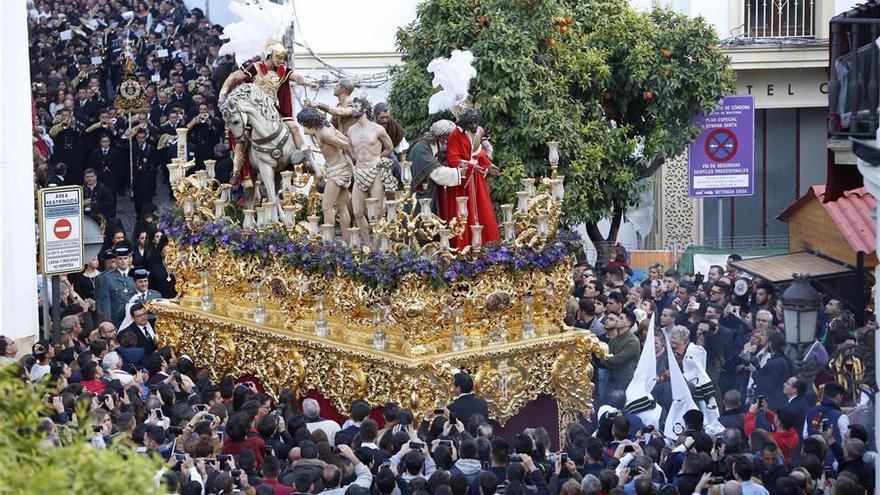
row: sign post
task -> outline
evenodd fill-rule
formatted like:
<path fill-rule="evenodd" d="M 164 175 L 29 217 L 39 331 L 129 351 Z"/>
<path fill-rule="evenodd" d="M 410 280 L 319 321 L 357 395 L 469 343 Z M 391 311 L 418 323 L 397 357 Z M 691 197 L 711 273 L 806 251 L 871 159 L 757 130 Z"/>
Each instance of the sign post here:
<path fill-rule="evenodd" d="M 689 147 L 689 197 L 694 198 L 718 197 L 718 246 L 722 247 L 722 198 L 754 195 L 754 95 L 735 95 L 723 98 L 718 104 L 715 111 L 707 115 L 698 116 L 695 123 L 703 130 L 699 136 Z"/>
<path fill-rule="evenodd" d="M 40 189 L 38 214 L 40 241 L 39 259 L 41 272 L 47 276 L 52 276 L 51 284 L 53 340 L 57 344 L 60 340 L 60 291 L 58 275 L 81 271 L 85 263 L 83 231 L 83 192 L 81 186 L 66 186 Z"/>

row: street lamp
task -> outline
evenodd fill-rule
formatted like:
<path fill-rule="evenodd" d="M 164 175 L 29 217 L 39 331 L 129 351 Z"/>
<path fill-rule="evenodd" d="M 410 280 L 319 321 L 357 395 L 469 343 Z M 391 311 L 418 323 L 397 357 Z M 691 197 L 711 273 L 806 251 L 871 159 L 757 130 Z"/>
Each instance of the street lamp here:
<path fill-rule="evenodd" d="M 803 359 L 803 346 L 810 344 L 815 340 L 818 320 L 818 310 L 821 303 L 821 297 L 808 282 L 809 275 L 795 273 L 791 285 L 782 293 L 782 304 L 784 312 L 785 334 L 787 343 L 796 347 L 799 362 Z"/>

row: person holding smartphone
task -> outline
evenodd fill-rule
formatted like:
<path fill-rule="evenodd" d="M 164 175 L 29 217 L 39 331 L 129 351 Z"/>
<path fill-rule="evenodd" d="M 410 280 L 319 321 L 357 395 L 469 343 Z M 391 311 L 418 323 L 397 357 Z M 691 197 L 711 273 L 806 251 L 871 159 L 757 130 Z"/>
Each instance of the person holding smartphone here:
<path fill-rule="evenodd" d="M 783 456 L 785 465 L 790 466 L 793 454 L 799 443 L 800 437 L 797 427 L 800 422 L 797 413 L 788 407 L 782 408 L 775 412 L 769 409 L 765 396 L 758 396 L 757 400 L 751 405 L 745 417 L 745 433 L 747 437 L 757 428 L 764 428 L 769 433 L 779 447 Z"/>

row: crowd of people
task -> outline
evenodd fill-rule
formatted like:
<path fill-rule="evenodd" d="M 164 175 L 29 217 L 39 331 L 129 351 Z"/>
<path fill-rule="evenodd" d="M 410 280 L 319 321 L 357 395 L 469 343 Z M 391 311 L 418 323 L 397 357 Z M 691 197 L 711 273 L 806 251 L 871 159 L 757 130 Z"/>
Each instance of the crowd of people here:
<path fill-rule="evenodd" d="M 457 374 L 452 385 L 455 401 L 423 418 L 397 404 L 354 403 L 344 423 L 325 418 L 318 400 L 297 398 L 286 389 L 276 401 L 261 391 L 259 381 L 228 376 L 213 382 L 201 363 L 159 345 L 144 301 L 174 297 L 174 279 L 163 263 L 164 233 L 157 227 L 154 197 L 167 184 L 166 165 L 176 154 L 177 127 L 187 127 L 190 157 L 200 169 L 208 158 L 218 160 L 217 175 L 224 183 L 233 177 L 233 159 L 218 108 L 225 83 L 238 67 L 232 57 L 219 55 L 222 27 L 210 24 L 199 9 L 188 10 L 182 1 L 61 0 L 32 2 L 29 12 L 34 113 L 34 186 L 83 184 L 86 213 L 97 221 L 106 235 L 105 250 L 80 273 L 62 277 L 60 342 L 38 341 L 23 359 L 14 341 L 0 335 L 0 364 L 24 382 L 46 390 L 46 416 L 40 428 L 45 449 L 65 444 L 64 429 L 89 425 L 95 449 L 119 442 L 166 463 L 155 477 L 170 493 L 190 494 L 467 495 L 723 494 L 861 494 L 875 490 L 873 426 L 864 408 L 873 406 L 875 389 L 853 348 L 865 344 L 865 329 L 856 329 L 848 301 L 827 297 L 816 342 L 800 351 L 786 344 L 779 288 L 757 278 L 746 279 L 732 266 L 713 266 L 704 278 L 653 265 L 644 281 L 635 280 L 622 248 L 604 266 L 577 263 L 566 323 L 607 343 L 613 356 L 595 362 L 595 413 L 566 426 L 559 441 L 539 423 L 517 434 L 500 429 L 466 373 Z M 433 180 L 439 184 L 437 151 L 458 127 L 446 121 L 413 145 L 415 193 L 434 198 Z M 127 52 L 134 59 L 134 76 L 144 89 L 149 108 L 129 117 L 112 106 Z M 638 374 L 643 352 L 655 353 L 654 386 L 645 392 L 660 413 L 656 421 L 626 391 Z M 672 378 L 680 371 L 697 406 L 682 415 L 683 426 L 671 436 L 665 427 L 677 396 Z M 301 112 L 299 121 L 307 134 L 325 132 L 329 125 L 314 109 L 328 111 L 342 124 L 355 125 L 352 115 L 319 103 Z M 130 237 L 117 213 L 118 197 L 133 197 L 137 218 Z M 404 132 L 379 105 L 376 119 L 398 147 Z M 338 83 L 340 104 L 353 94 L 350 80 Z M 453 208 L 435 197 L 436 209 Z M 747 291 L 733 291 L 736 283 L 746 283 Z M 478 115 L 467 122 L 478 132 Z"/>

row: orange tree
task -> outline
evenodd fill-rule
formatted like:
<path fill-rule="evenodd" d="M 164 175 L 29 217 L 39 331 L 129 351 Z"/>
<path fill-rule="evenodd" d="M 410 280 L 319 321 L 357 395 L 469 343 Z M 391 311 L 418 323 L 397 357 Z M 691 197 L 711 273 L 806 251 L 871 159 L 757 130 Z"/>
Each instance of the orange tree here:
<path fill-rule="evenodd" d="M 504 172 L 491 186 L 495 202 L 511 202 L 522 177 L 548 174 L 546 141 L 555 140 L 561 143 L 560 173 L 566 175 L 565 221 L 572 225 L 584 223 L 589 236 L 603 255 L 603 246 L 615 240 L 625 209 L 636 202 L 639 180 L 653 174 L 666 159 L 681 154 L 698 133 L 693 117 L 712 110 L 719 99 L 734 90 L 734 76 L 727 57 L 716 48 L 717 34 L 703 18 L 691 18 L 660 8 L 638 13 L 622 0 L 427 0 L 418 5 L 416 21 L 398 30 L 397 41 L 403 63 L 393 69 L 393 84 L 389 97 L 396 116 L 405 123 L 409 138 L 415 138 L 436 119 L 452 115 L 427 115 L 427 101 L 434 91 L 426 66 L 435 57 L 448 57 L 453 49 L 468 49 L 474 53 L 477 76 L 471 83 L 471 93 L 483 112 L 483 124 L 495 142 L 496 160 Z M 610 234 L 603 237 L 596 225 L 601 218 L 611 218 Z"/>

